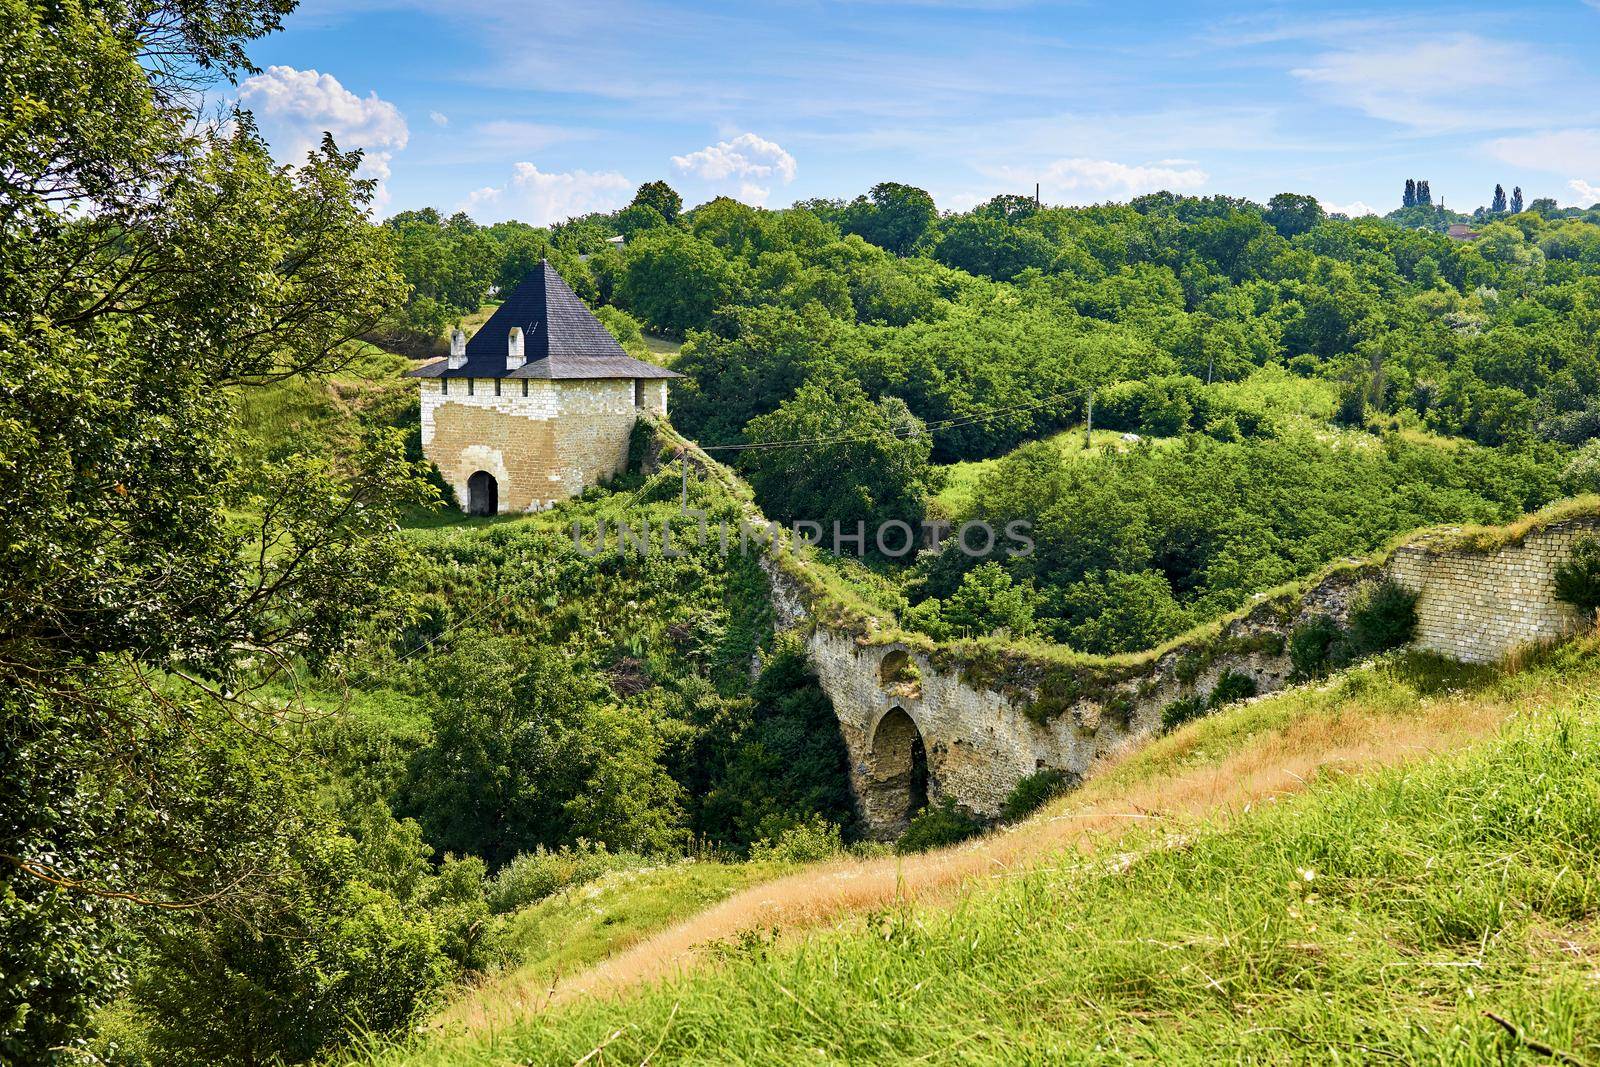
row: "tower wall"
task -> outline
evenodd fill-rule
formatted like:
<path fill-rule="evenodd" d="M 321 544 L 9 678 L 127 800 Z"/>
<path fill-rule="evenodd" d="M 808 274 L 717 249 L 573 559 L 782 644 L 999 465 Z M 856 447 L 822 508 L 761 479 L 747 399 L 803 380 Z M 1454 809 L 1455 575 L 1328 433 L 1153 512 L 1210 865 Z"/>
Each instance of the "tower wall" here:
<path fill-rule="evenodd" d="M 495 379 L 475 379 L 469 396 L 466 379 L 448 379 L 448 393 L 442 392 L 440 378 L 421 381 L 421 428 L 424 453 L 439 469 L 464 505 L 468 498 L 467 481 L 474 472 L 482 470 L 496 478 L 500 513 L 515 513 L 547 507 L 620 472 L 625 466 L 630 435 L 637 417 L 633 379 L 527 380 L 528 396 L 522 396 L 522 379 L 502 379 L 500 396 L 495 395 Z M 665 406 L 665 382 L 646 381 L 642 383 L 644 407 L 653 410 Z"/>

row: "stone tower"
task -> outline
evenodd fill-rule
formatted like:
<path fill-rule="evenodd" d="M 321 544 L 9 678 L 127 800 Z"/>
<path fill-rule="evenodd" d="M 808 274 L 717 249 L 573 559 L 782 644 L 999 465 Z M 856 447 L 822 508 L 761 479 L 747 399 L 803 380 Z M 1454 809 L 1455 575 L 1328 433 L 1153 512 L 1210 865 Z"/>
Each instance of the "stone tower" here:
<path fill-rule="evenodd" d="M 449 357 L 408 373 L 420 379 L 422 449 L 455 490 L 464 511 L 479 515 L 529 511 L 549 506 L 623 470 L 631 432 L 640 411 L 666 414 L 667 380 L 680 375 L 629 356 L 550 265 L 542 260 L 470 340 L 454 330 Z"/>

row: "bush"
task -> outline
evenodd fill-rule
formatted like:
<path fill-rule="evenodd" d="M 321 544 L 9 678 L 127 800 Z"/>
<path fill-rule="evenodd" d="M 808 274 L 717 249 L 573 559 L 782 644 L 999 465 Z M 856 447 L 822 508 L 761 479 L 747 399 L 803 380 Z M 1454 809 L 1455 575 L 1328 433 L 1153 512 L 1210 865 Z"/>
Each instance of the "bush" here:
<path fill-rule="evenodd" d="M 1418 596 L 1388 578 L 1361 586 L 1352 601 L 1349 622 L 1350 659 L 1373 654 L 1406 645 L 1414 638 L 1417 621 L 1416 604 Z"/>
<path fill-rule="evenodd" d="M 1214 709 L 1255 696 L 1259 690 L 1253 678 L 1240 673 L 1230 671 L 1224 673 L 1210 694 L 1208 706 Z"/>
<path fill-rule="evenodd" d="M 1572 605 L 1590 616 L 1600 609 L 1600 541 L 1587 536 L 1576 543 L 1571 557 L 1557 568 L 1554 576 L 1555 594 L 1558 600 Z"/>
<path fill-rule="evenodd" d="M 764 839 L 752 845 L 750 857 L 752 861 L 770 861 L 788 863 L 804 863 L 826 860 L 843 852 L 840 828 L 819 815 L 783 830 L 775 840 Z"/>
<path fill-rule="evenodd" d="M 1335 649 L 1344 638 L 1344 631 L 1330 615 L 1319 614 L 1295 629 L 1290 637 L 1288 644 L 1293 680 L 1304 680 L 1319 676 L 1326 670 Z"/>
<path fill-rule="evenodd" d="M 958 843 L 982 832 L 984 825 L 982 819 L 969 809 L 956 803 L 952 798 L 946 797 L 937 804 L 929 806 L 914 818 L 895 846 L 895 851 L 902 855 L 925 851 Z"/>
<path fill-rule="evenodd" d="M 635 853 L 608 851 L 604 845 L 580 839 L 576 847 L 549 849 L 539 846 L 535 851 L 519 854 L 487 882 L 486 891 L 489 910 L 495 914 L 504 914 L 520 909 L 559 892 L 587 884 L 611 871 L 646 865 L 645 858 Z"/>
<path fill-rule="evenodd" d="M 1052 768 L 1044 768 L 1021 779 L 1009 794 L 1001 809 L 1001 820 L 1008 822 L 1017 821 L 1036 811 L 1052 798 L 1066 791 L 1073 782 L 1066 772 Z"/>
<path fill-rule="evenodd" d="M 1198 694 L 1179 698 L 1167 704 L 1162 711 L 1162 728 L 1169 731 L 1205 713 L 1206 707 L 1205 699 Z"/>

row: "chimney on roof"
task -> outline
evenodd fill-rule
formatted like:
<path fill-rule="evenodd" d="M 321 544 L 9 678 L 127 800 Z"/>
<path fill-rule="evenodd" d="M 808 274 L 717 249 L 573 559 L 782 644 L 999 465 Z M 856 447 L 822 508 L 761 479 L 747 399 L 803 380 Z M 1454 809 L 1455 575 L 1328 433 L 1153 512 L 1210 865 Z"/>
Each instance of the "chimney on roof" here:
<path fill-rule="evenodd" d="M 466 364 L 466 337 L 462 329 L 456 328 L 451 333 L 449 358 L 447 365 L 449 369 L 458 369 Z"/>
<path fill-rule="evenodd" d="M 521 327 L 513 327 L 509 330 L 506 369 L 510 371 L 515 370 L 521 367 L 526 363 L 523 331 Z"/>

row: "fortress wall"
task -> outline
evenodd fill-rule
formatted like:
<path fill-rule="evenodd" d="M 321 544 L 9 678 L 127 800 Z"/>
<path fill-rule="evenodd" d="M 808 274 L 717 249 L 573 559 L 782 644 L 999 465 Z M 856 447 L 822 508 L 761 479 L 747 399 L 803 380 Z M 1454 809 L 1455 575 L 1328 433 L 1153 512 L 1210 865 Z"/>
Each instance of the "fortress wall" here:
<path fill-rule="evenodd" d="M 1548 525 L 1522 541 L 1479 553 L 1434 549 L 1424 540 L 1397 548 L 1388 569 L 1397 582 L 1419 594 L 1417 646 L 1464 662 L 1493 663 L 1522 645 L 1552 641 L 1575 632 L 1581 622 L 1575 609 L 1554 598 L 1554 573 L 1581 537 L 1595 534 L 1597 523 L 1591 518 Z"/>
<path fill-rule="evenodd" d="M 1143 661 L 1101 661 L 1078 667 L 1040 662 L 1019 649 L 996 667 L 994 651 L 890 642 L 816 623 L 799 584 L 773 561 L 765 561 L 779 628 L 808 627 L 807 648 L 824 690 L 832 700 L 850 756 L 852 788 L 874 836 L 890 839 L 904 828 L 909 754 L 888 751 L 899 735 L 876 744 L 878 727 L 896 707 L 910 716 L 926 750 L 929 800 L 947 796 L 985 815 L 994 815 L 1019 779 L 1045 766 L 1065 771 L 1074 782 L 1088 775 L 1102 758 L 1156 735 L 1164 708 L 1179 697 L 1206 696 L 1227 671 L 1249 676 L 1263 695 L 1288 686 L 1292 668 L 1286 644 L 1296 628 L 1320 614 L 1346 624 L 1353 595 L 1362 584 L 1388 575 L 1419 594 L 1417 647 L 1471 662 L 1493 662 L 1525 643 L 1548 641 L 1573 633 L 1581 623 L 1574 610 L 1553 600 L 1552 575 L 1579 537 L 1600 531 L 1600 517 L 1587 517 L 1536 528 L 1519 542 L 1477 551 L 1436 538 L 1404 546 L 1382 562 L 1337 569 L 1298 596 L 1264 601 L 1211 632 Z"/>

